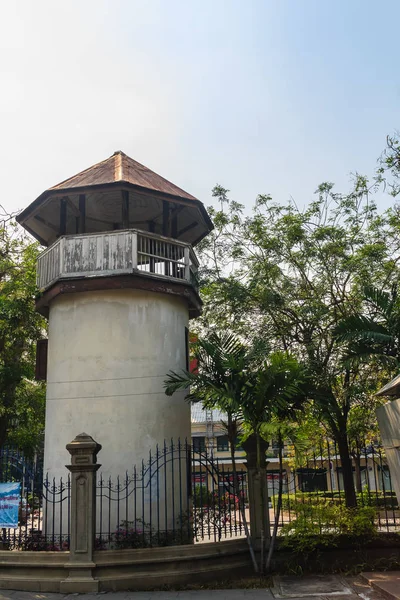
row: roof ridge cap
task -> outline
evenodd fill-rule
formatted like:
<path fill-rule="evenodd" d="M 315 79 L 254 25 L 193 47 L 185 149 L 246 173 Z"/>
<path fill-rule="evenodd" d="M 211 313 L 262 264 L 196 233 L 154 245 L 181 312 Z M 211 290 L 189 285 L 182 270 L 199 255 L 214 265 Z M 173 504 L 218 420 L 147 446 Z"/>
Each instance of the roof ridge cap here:
<path fill-rule="evenodd" d="M 114 153 L 113 157 L 115 157 L 114 170 L 114 180 L 117 181 L 123 181 L 123 163 L 122 159 L 123 153 L 119 152 L 115 153 Z"/>

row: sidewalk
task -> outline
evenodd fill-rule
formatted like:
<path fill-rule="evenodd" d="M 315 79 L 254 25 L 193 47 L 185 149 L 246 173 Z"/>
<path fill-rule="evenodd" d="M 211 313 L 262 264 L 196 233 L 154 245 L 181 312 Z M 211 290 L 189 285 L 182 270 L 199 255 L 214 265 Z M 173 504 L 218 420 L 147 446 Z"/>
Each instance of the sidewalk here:
<path fill-rule="evenodd" d="M 389 600 L 400 600 L 400 571 L 393 571 L 389 572 L 362 573 L 362 578 L 375 589 L 380 592 Z"/>
<path fill-rule="evenodd" d="M 383 600 L 389 596 L 383 596 L 374 588 L 370 586 L 365 577 L 345 577 L 330 575 L 316 577 L 275 577 L 273 589 L 241 589 L 185 591 L 151 592 L 111 592 L 96 594 L 74 594 L 66 595 L 51 593 L 12 591 L 0 590 L 0 600 L 75 600 L 78 596 L 82 600 L 142 600 L 276 600 L 282 599 L 299 600 Z M 380 573 L 375 575 L 387 576 L 391 574 Z M 398 596 L 392 596 L 393 599 L 397 600 Z"/>

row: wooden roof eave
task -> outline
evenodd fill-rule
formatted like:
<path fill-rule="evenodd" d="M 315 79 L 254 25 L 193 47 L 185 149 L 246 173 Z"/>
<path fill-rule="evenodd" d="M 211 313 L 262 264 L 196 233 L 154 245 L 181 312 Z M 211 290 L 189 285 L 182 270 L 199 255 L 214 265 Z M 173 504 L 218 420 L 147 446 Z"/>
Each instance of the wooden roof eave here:
<path fill-rule="evenodd" d="M 198 200 L 193 200 L 154 190 L 123 181 L 116 181 L 118 182 L 79 187 L 66 188 L 58 190 L 56 189 L 49 189 L 44 192 L 16 217 L 17 222 L 25 227 L 25 221 L 29 218 L 33 216 L 54 197 L 63 197 L 72 194 L 82 194 L 101 191 L 105 192 L 108 190 L 122 189 L 138 191 L 144 193 L 150 194 L 158 198 L 179 203 L 186 206 L 196 208 L 200 211 L 206 225 L 210 231 L 215 228 L 203 204 Z M 209 232 L 206 232 L 195 241 L 196 244 Z M 38 236 L 30 232 L 37 240 Z"/>

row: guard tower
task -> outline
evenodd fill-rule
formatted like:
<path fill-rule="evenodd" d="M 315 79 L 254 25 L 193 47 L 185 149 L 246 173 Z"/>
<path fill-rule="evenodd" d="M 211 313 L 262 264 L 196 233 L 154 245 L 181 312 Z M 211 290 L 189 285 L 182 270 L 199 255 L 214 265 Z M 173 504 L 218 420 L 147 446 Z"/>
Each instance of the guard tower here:
<path fill-rule="evenodd" d="M 146 458 L 150 449 L 166 440 L 190 437 L 190 409 L 182 392 L 167 398 L 162 387 L 168 370 L 178 371 L 188 367 L 188 319 L 200 315 L 201 303 L 197 289 L 197 259 L 192 249 L 213 227 L 202 202 L 119 151 L 107 159 L 47 190 L 19 215 L 18 222 L 47 248 L 38 258 L 37 281 L 41 293 L 35 308 L 49 319 L 45 445 L 45 471 L 56 478 L 64 475 L 68 455 L 65 447 L 80 431 L 86 431 L 103 446 L 101 457 L 103 473 L 114 476 L 131 471 L 134 464 Z"/>

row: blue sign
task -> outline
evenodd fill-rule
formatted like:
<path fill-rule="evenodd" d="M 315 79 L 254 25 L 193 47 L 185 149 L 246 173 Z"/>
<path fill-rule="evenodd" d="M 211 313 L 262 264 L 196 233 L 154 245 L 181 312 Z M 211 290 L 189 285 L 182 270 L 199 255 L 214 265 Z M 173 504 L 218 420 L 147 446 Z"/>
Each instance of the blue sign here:
<path fill-rule="evenodd" d="M 18 523 L 21 488 L 21 484 L 19 483 L 0 483 L 0 528 L 18 528 Z"/>

